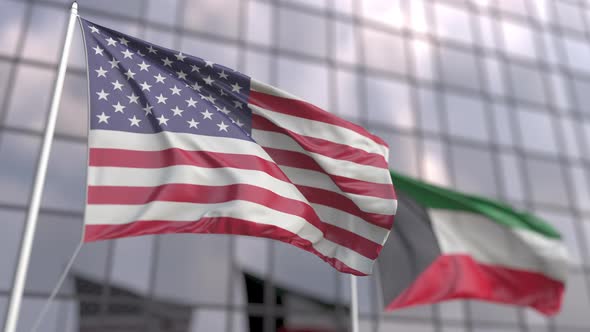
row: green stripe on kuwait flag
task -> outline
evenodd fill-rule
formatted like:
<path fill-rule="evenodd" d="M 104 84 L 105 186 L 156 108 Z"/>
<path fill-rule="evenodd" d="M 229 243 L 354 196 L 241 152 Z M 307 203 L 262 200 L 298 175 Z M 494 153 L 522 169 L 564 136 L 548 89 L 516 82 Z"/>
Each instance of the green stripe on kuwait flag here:
<path fill-rule="evenodd" d="M 546 315 L 556 314 L 560 309 L 568 267 L 568 253 L 558 232 L 540 219 L 530 214 L 517 211 L 504 204 L 476 196 L 464 194 L 392 173 L 399 203 L 392 232 L 378 259 L 379 273 L 384 300 L 387 310 L 462 298 L 476 299 L 531 307 Z"/>

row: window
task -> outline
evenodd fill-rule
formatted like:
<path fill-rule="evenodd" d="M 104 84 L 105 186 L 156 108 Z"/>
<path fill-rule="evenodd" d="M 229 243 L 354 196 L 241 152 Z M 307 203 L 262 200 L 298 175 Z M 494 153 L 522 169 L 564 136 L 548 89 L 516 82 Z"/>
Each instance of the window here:
<path fill-rule="evenodd" d="M 533 202 L 542 204 L 557 205 L 567 207 L 569 203 L 566 192 L 565 182 L 562 171 L 562 166 L 555 161 L 542 160 L 538 160 L 530 158 L 525 158 L 525 164 L 526 168 L 524 173 L 526 174 Z"/>
<path fill-rule="evenodd" d="M 365 50 L 365 65 L 371 68 L 389 71 L 401 74 L 406 73 L 406 61 L 404 40 L 401 37 L 383 32 L 370 29 L 364 29 L 363 31 Z"/>
<path fill-rule="evenodd" d="M 546 113 L 537 110 L 521 109 L 518 110 L 518 117 L 520 124 L 522 139 L 522 148 L 529 150 L 539 152 L 554 154 L 558 153 L 556 138 L 553 126 L 554 119 Z"/>
<path fill-rule="evenodd" d="M 418 39 L 414 39 L 412 42 L 413 56 L 414 56 L 413 60 L 414 72 L 417 78 L 422 80 L 429 81 L 433 81 L 437 78 L 437 73 L 434 60 L 434 49 L 430 43 L 424 40 Z"/>
<path fill-rule="evenodd" d="M 440 50 L 441 63 L 443 72 L 443 77 L 444 83 L 461 88 L 480 90 L 480 83 L 479 76 L 476 64 L 476 59 L 474 54 L 470 52 L 458 50 L 446 47 L 441 47 Z"/>
<path fill-rule="evenodd" d="M 496 181 L 494 170 L 495 164 L 492 156 L 490 152 L 478 148 L 466 147 L 457 145 L 451 147 L 451 154 L 453 159 L 455 186 L 457 189 L 465 192 L 478 194 L 493 197 L 497 196 Z"/>
<path fill-rule="evenodd" d="M 565 47 L 567 58 L 567 62 L 569 66 L 572 70 L 580 70 L 590 72 L 590 62 L 586 60 L 590 58 L 590 46 L 586 42 L 582 40 L 565 37 Z"/>
<path fill-rule="evenodd" d="M 283 49 L 295 52 L 300 53 L 323 57 L 327 55 L 327 45 L 326 32 L 327 26 L 324 18 L 282 8 L 279 13 L 279 19 L 280 23 L 279 32 L 279 46 Z"/>
<path fill-rule="evenodd" d="M 68 11 L 44 7 L 34 7 L 28 30 L 26 36 L 22 36 L 25 40 L 23 52 L 24 57 L 31 59 L 45 61 L 52 63 L 57 63 L 59 55 L 62 49 L 62 45 L 64 38 Z"/>
<path fill-rule="evenodd" d="M 0 34 L 0 54 L 10 56 L 15 54 L 17 42 L 23 37 L 19 35 L 23 25 L 25 4 L 11 1 L 0 2 L 0 22 L 2 22 L 3 30 Z"/>
<path fill-rule="evenodd" d="M 269 4 L 256 1 L 248 1 L 248 5 L 247 34 L 246 38 L 248 42 L 258 43 L 265 45 L 270 45 L 272 42 L 273 34 L 272 21 L 273 9 Z"/>
<path fill-rule="evenodd" d="M 509 65 L 512 82 L 512 91 L 516 99 L 521 101 L 542 104 L 546 104 L 546 94 L 544 88 L 541 74 L 538 70 L 514 64 Z"/>
<path fill-rule="evenodd" d="M 278 62 L 278 69 L 279 73 L 278 80 L 278 87 L 307 101 L 325 110 L 329 110 L 328 83 L 328 71 L 326 67 L 316 64 L 300 62 L 286 58 L 280 58 Z"/>
<path fill-rule="evenodd" d="M 184 13 L 184 21 L 187 28 L 192 30 L 203 31 L 215 35 L 219 35 L 224 37 L 237 38 L 239 26 L 239 14 L 240 2 L 237 0 L 222 0 L 220 1 L 187 1 Z"/>
<path fill-rule="evenodd" d="M 453 40 L 467 44 L 471 44 L 473 40 L 469 14 L 465 11 L 456 7 L 453 7 L 439 3 L 434 4 L 436 23 L 436 29 L 438 37 Z"/>
<path fill-rule="evenodd" d="M 456 95 L 447 94 L 445 99 L 446 111 L 448 115 L 448 127 L 450 135 L 463 138 L 479 141 L 486 142 L 490 140 L 485 111 L 484 106 L 480 99 Z"/>
<path fill-rule="evenodd" d="M 525 25 L 511 21 L 505 20 L 501 22 L 504 44 L 504 50 L 510 55 L 532 59 L 536 59 L 536 46 L 532 30 L 526 25 Z"/>
<path fill-rule="evenodd" d="M 415 118 L 410 99 L 410 94 L 408 86 L 404 83 L 397 81 L 371 77 L 367 79 L 367 92 L 370 111 L 368 115 L 371 123 L 383 125 L 391 125 L 404 128 L 411 128 L 415 127 Z"/>

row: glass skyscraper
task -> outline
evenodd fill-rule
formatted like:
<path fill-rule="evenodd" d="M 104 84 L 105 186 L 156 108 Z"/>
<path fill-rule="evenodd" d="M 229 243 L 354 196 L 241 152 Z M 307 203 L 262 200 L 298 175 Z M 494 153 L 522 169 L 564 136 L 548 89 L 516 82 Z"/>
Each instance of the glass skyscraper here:
<path fill-rule="evenodd" d="M 389 143 L 392 169 L 438 184 L 504 201 L 543 217 L 562 232 L 573 258 L 562 312 L 550 320 L 530 310 L 473 301 L 454 301 L 382 314 L 378 283 L 373 277 L 360 278 L 361 331 L 406 332 L 577 332 L 590 331 L 590 0 L 166 0 L 80 1 L 80 13 L 85 18 L 146 40 L 231 67 L 297 95 L 347 119 L 367 127 Z M 41 331 L 180 331 L 285 332 L 303 328 L 313 331 L 347 331 L 348 325 L 349 279 L 310 254 L 285 244 L 256 238 L 185 234 L 131 238 L 84 245 L 64 286 L 44 320 Z M 16 259 L 69 11 L 69 3 L 59 0 L 0 0 L 0 323 L 4 321 Z M 81 35 L 77 26 L 26 288 L 19 330 L 27 332 L 81 238 L 86 176 L 87 86 Z"/>

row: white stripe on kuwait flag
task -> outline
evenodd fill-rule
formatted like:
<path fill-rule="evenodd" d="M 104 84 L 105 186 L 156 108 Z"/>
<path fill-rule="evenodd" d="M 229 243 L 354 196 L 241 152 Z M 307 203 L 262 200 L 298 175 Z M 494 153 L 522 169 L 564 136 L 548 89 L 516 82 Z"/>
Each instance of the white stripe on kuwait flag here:
<path fill-rule="evenodd" d="M 378 259 L 379 273 L 386 310 L 390 310 L 454 299 L 478 299 L 487 301 L 531 307 L 546 315 L 553 315 L 560 310 L 568 267 L 568 254 L 558 232 L 541 220 L 532 215 L 516 211 L 504 204 L 483 198 L 456 192 L 391 173 L 397 191 L 399 203 L 396 219 L 392 232 Z"/>

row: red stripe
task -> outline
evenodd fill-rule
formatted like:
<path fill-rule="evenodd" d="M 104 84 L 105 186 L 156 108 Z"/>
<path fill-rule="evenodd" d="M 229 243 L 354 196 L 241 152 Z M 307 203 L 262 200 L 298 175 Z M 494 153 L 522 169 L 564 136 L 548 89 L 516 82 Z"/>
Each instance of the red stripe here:
<path fill-rule="evenodd" d="M 193 151 L 187 151 L 179 149 L 169 149 L 161 151 L 141 151 L 110 149 L 91 148 L 89 159 L 90 166 L 101 166 L 147 168 L 153 168 L 177 165 L 190 165 L 206 167 L 225 167 L 230 166 L 238 168 L 262 171 L 282 181 L 292 183 L 276 164 L 254 156 Z M 308 201 L 332 207 L 349 213 L 359 217 L 370 223 L 383 227 L 390 230 L 393 220 L 393 216 L 367 213 L 360 210 L 352 200 L 342 194 L 327 190 L 295 185 Z"/>
<path fill-rule="evenodd" d="M 327 140 L 298 134 L 283 127 L 277 126 L 269 120 L 257 114 L 252 114 L 252 128 L 254 129 L 273 132 L 283 134 L 292 139 L 305 150 L 335 159 L 345 160 L 364 165 L 372 166 L 387 169 L 388 167 L 387 162 L 382 155 L 376 153 L 372 153 L 347 145 Z M 255 132 L 253 138 L 256 140 Z"/>
<path fill-rule="evenodd" d="M 280 180 L 291 182 L 275 163 L 253 155 L 223 153 L 204 151 L 190 151 L 174 148 L 158 151 L 141 151 L 117 149 L 91 148 L 89 156 L 89 166 L 118 167 L 145 168 L 159 168 L 177 165 L 188 165 L 209 168 L 221 168 L 226 167 L 249 170 L 255 170 L 264 172 Z"/>
<path fill-rule="evenodd" d="M 388 215 L 365 212 L 359 209 L 357 205 L 349 198 L 339 193 L 323 189 L 300 185 L 295 185 L 299 190 L 310 203 L 320 204 L 334 208 L 356 216 L 372 224 L 383 228 L 389 230 L 393 227 L 394 215 Z"/>
<path fill-rule="evenodd" d="M 452 299 L 476 299 L 531 307 L 546 315 L 553 315 L 560 311 L 565 286 L 562 282 L 551 279 L 539 273 L 479 263 L 469 256 L 465 255 L 443 255 L 436 259 L 418 278 L 411 286 L 387 306 L 386 310 L 390 310 L 422 304 L 429 304 Z M 382 282 L 395 282 L 394 279 Z"/>
<path fill-rule="evenodd" d="M 246 201 L 256 203 L 281 212 L 301 217 L 323 232 L 326 239 L 358 252 L 362 255 L 371 259 L 376 259 L 382 246 L 352 232 L 321 221 L 312 207 L 303 202 L 283 197 L 269 190 L 255 186 L 244 184 L 239 184 L 223 186 L 210 186 L 183 184 L 168 184 L 155 187 L 88 186 L 88 204 L 126 204 L 133 205 L 145 204 L 155 201 L 180 202 L 207 204 L 221 203 L 236 200 Z"/>
<path fill-rule="evenodd" d="M 353 131 L 372 140 L 376 143 L 387 147 L 387 143 L 378 137 L 369 133 L 363 128 L 323 110 L 316 106 L 307 102 L 299 100 L 275 96 L 251 90 L 247 102 L 272 111 L 302 118 L 326 123 L 345 128 Z"/>
<path fill-rule="evenodd" d="M 343 192 L 388 199 L 395 199 L 396 197 L 393 188 L 391 184 L 380 184 L 331 174 L 322 168 L 313 158 L 308 155 L 303 153 L 285 150 L 262 147 L 277 164 L 283 166 L 305 169 L 324 173 L 330 177 L 335 185 Z"/>
<path fill-rule="evenodd" d="M 263 237 L 281 241 L 295 246 L 312 253 L 319 257 L 341 272 L 350 273 L 355 275 L 364 276 L 365 274 L 350 267 L 337 259 L 324 256 L 315 249 L 310 241 L 303 239 L 295 234 L 275 226 L 260 224 L 241 219 L 222 217 L 204 218 L 194 222 L 149 221 L 137 221 L 132 223 L 121 225 L 85 225 L 85 231 L 84 242 L 90 242 L 100 240 L 153 234 L 186 233 L 229 234 Z"/>

